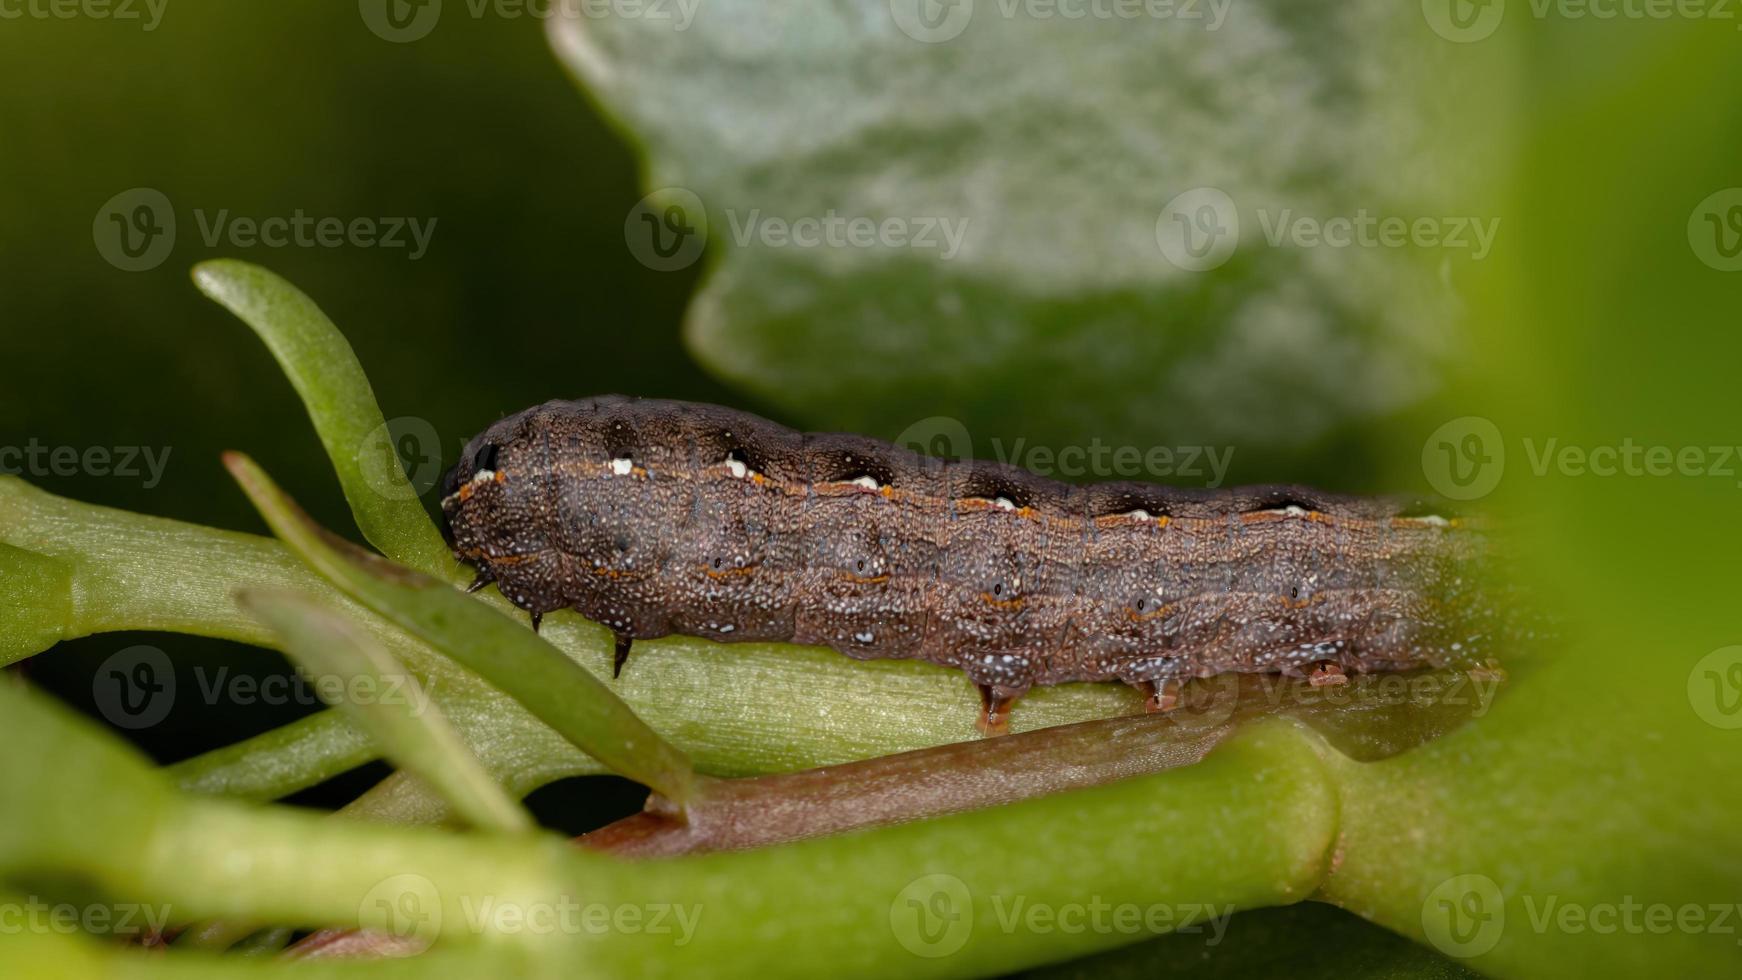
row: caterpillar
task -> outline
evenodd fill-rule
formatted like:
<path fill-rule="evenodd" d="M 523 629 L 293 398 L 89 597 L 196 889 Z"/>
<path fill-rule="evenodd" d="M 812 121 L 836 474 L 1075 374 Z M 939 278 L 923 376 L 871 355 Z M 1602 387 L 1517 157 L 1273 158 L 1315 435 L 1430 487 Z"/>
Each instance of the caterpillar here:
<path fill-rule="evenodd" d="M 1192 491 L 1139 482 L 1061 483 L 1000 462 L 936 459 L 860 435 L 798 432 L 749 413 L 711 405 L 611 395 L 538 405 L 500 420 L 470 441 L 442 481 L 443 532 L 458 557 L 476 569 L 473 591 L 492 583 L 537 624 L 548 611 L 569 607 L 615 632 L 614 677 L 622 671 L 634 641 L 676 633 L 724 641 L 783 641 L 826 646 L 854 658 L 914 658 L 961 669 L 981 692 L 979 728 L 989 734 L 1006 730 L 1011 707 L 1031 686 L 1076 681 L 1121 681 L 1143 690 L 1149 710 L 1170 710 L 1184 680 L 1227 672 L 1275 672 L 1323 684 L 1343 683 L 1348 673 L 1481 663 L 1491 651 L 1495 607 L 1481 586 L 1488 537 L 1477 524 L 1392 498 L 1331 495 L 1292 485 Z"/>

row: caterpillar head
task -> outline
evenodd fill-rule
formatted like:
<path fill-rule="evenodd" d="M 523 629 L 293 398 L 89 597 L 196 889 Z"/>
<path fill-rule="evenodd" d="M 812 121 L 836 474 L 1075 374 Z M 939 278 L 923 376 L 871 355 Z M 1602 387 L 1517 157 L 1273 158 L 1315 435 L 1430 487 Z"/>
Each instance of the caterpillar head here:
<path fill-rule="evenodd" d="M 502 554 L 509 542 L 497 539 L 518 524 L 512 517 L 523 504 L 524 490 L 534 466 L 533 453 L 536 443 L 528 436 L 524 412 L 498 421 L 468 442 L 455 465 L 442 475 L 440 504 L 442 532 L 448 544 L 462 560 L 478 566 L 487 556 Z"/>

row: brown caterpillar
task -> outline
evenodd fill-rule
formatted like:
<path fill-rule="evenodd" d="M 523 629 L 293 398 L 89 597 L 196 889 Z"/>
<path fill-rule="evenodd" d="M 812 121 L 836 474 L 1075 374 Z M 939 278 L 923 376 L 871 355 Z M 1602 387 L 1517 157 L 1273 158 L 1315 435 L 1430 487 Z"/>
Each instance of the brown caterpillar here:
<path fill-rule="evenodd" d="M 1131 482 L 1069 485 L 995 462 L 937 460 L 864 436 L 800 433 L 750 414 L 711 405 L 607 396 L 547 403 L 504 418 L 473 439 L 444 480 L 443 510 L 450 546 L 479 572 L 473 590 L 492 582 L 537 623 L 546 611 L 569 607 L 615 631 L 618 673 L 634 640 L 678 633 L 725 641 L 787 641 L 828 646 L 855 658 L 917 658 L 962 669 L 982 692 L 981 730 L 1003 730 L 1011 704 L 1033 684 L 1119 680 L 1146 691 L 1152 711 L 1173 706 L 1181 679 L 1227 672 L 1279 672 L 1334 685 L 1347 671 L 1382 671 L 1483 661 L 1496 614 L 1479 587 L 1486 537 L 1467 522 L 1408 508 L 1399 500 L 1335 496 L 1288 485 L 1199 492 Z"/>

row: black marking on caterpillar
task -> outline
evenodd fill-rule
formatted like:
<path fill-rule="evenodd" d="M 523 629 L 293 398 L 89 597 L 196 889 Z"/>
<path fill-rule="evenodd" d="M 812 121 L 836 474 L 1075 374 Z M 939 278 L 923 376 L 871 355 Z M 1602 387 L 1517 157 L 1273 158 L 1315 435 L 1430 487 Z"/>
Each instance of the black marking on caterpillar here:
<path fill-rule="evenodd" d="M 616 632 L 615 675 L 634 640 L 678 633 L 725 641 L 782 641 L 826 645 L 854 658 L 917 658 L 963 670 L 983 693 L 982 730 L 1001 730 L 1012 702 L 1034 684 L 1118 680 L 1145 690 L 1152 710 L 1171 707 L 1180 680 L 1229 672 L 1278 672 L 1334 685 L 1345 673 L 1481 662 L 1488 655 L 1496 607 L 1478 589 L 1486 537 L 1467 522 L 1394 499 L 1335 496 L 1292 485 L 1191 492 L 1133 481 L 1071 486 L 998 462 L 938 460 L 859 435 L 800 433 L 741 411 L 701 404 L 606 396 L 542 404 L 501 420 L 472 440 L 444 481 L 445 532 L 460 558 L 533 618 L 569 606 Z"/>

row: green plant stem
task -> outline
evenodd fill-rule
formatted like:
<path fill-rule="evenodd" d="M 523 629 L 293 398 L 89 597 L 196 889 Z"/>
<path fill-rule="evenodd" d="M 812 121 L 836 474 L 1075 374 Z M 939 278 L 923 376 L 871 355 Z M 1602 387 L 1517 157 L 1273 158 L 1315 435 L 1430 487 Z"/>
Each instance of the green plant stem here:
<path fill-rule="evenodd" d="M 13 790 L 0 805 L 0 870 L 46 866 L 81 875 L 116 894 L 153 896 L 181 915 L 388 929 L 411 894 L 437 915 L 430 935 L 445 947 L 473 945 L 502 950 L 488 965 L 638 976 L 651 955 L 676 974 L 789 976 L 825 960 L 842 976 L 939 976 L 998 971 L 1122 944 L 1144 934 L 1143 928 L 1091 930 L 1066 936 L 1009 919 L 1013 902 L 1057 908 L 1093 897 L 1109 905 L 1182 907 L 1200 902 L 1229 910 L 1299 901 L 1318 886 L 1335 840 L 1337 800 L 1311 736 L 1290 725 L 1265 725 L 1236 735 L 1197 766 L 951 817 L 768 849 L 632 863 L 580 851 L 555 838 L 485 837 L 317 818 L 306 813 L 179 796 L 141 760 L 45 700 L 5 691 L 0 724 L 15 750 L 0 757 L 0 781 Z M 689 937 L 627 929 L 532 935 L 477 916 L 485 901 L 516 908 L 556 907 L 566 901 L 641 911 L 668 904 L 696 910 L 696 927 Z M 960 912 L 973 923 L 958 948 L 936 957 L 915 956 L 910 900 L 933 902 L 937 880 L 924 875 L 947 875 L 959 881 Z M 94 821 L 66 819 L 95 806 L 110 814 Z"/>

